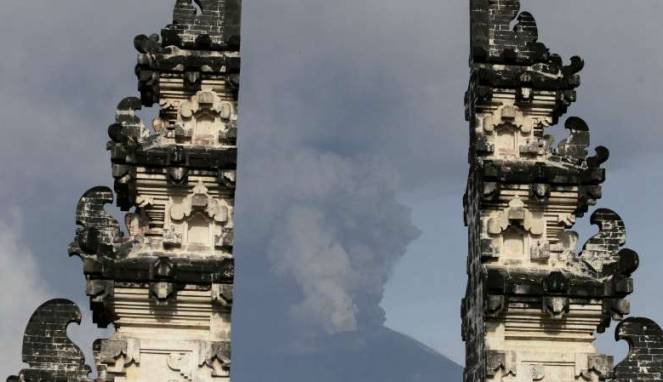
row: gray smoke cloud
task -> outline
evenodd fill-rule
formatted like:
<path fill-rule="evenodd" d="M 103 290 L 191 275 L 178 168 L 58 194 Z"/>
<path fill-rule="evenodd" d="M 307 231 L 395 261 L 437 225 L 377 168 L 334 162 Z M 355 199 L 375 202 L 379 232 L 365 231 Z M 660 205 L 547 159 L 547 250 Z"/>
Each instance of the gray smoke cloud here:
<path fill-rule="evenodd" d="M 385 312 L 379 307 L 385 283 L 394 264 L 405 253 L 407 245 L 419 234 L 411 220 L 411 210 L 396 200 L 397 175 L 385 168 L 381 161 L 369 158 L 353 159 L 333 153 L 308 148 L 293 151 L 292 155 L 270 157 L 272 170 L 281 175 L 270 184 L 278 183 L 283 187 L 275 191 L 282 193 L 282 200 L 274 213 L 275 220 L 268 244 L 268 255 L 273 268 L 280 277 L 295 281 L 301 291 L 301 299 L 290 308 L 291 315 L 313 329 L 321 329 L 328 334 L 357 330 L 359 325 L 382 325 Z"/>
<path fill-rule="evenodd" d="M 467 250 L 460 205 L 466 177 L 467 132 L 462 99 L 468 81 L 468 0 L 338 0 L 244 1 L 239 179 L 237 201 L 237 291 L 233 325 L 235 380 L 321 380 L 323 369 L 332 381 L 341 380 L 336 363 L 312 368 L 308 378 L 288 378 L 281 359 L 257 369 L 255 362 L 291 347 L 309 352 L 328 351 L 315 360 L 338 360 L 341 355 L 354 354 L 341 362 L 347 369 L 356 354 L 375 354 L 382 370 L 385 348 L 402 353 L 396 343 L 380 343 L 355 354 L 324 341 L 339 332 L 366 342 L 366 332 L 379 329 L 384 317 L 380 299 L 390 274 L 388 317 L 400 316 L 397 329 L 413 334 L 462 360 L 458 312 L 466 281 L 464 263 Z M 74 230 L 73 212 L 78 196 L 90 186 L 111 183 L 105 133 L 119 99 L 135 94 L 133 36 L 158 31 L 170 18 L 172 1 L 22 0 L 0 4 L 0 31 L 4 55 L 0 63 L 0 114 L 2 118 L 0 216 L 9 232 L 5 247 L 18 249 L 10 265 L 30 280 L 38 280 L 54 295 L 72 298 L 83 307 L 87 306 L 79 260 L 66 258 L 66 249 Z M 659 0 L 627 2 L 620 0 L 523 0 L 523 10 L 532 11 L 539 21 L 541 40 L 565 58 L 578 53 L 587 60 L 578 102 L 570 112 L 588 120 L 594 142 L 612 149 L 602 205 L 619 211 L 629 227 L 629 246 L 639 251 L 644 265 L 638 272 L 632 311 L 661 319 L 663 309 L 650 301 L 660 288 L 661 257 L 657 255 L 663 179 L 660 143 L 663 108 L 659 108 L 663 54 L 656 48 L 663 26 L 658 19 L 663 7 Z M 8 354 L 20 355 L 20 336 L 13 329 L 1 335 Z M 412 359 L 398 363 L 398 369 L 418 368 L 421 354 L 411 351 Z M 426 209 L 425 219 L 413 221 L 407 204 Z M 14 290 L 13 278 L 0 279 L 0 290 Z M 37 267 L 20 268 L 29 251 Z M 20 308 L 29 312 L 41 302 L 21 301 Z M 9 211 L 19 205 L 22 219 L 14 219 Z M 82 348 L 90 348 L 90 338 L 78 340 Z M 425 234 L 408 247 L 417 234 L 417 225 Z M 293 359 L 310 366 L 314 359 Z M 359 357 L 355 364 L 369 365 Z M 266 377 L 254 376 L 260 368 Z M 407 372 L 401 380 L 413 380 Z M 386 374 L 399 375 L 387 367 Z"/>
<path fill-rule="evenodd" d="M 247 250 L 266 261 L 250 263 L 260 277 L 271 281 L 270 288 L 289 291 L 273 301 L 284 325 L 290 327 L 283 335 L 309 338 L 383 324 L 385 312 L 379 305 L 388 274 L 417 234 L 408 208 L 397 200 L 402 172 L 395 164 L 404 165 L 406 161 L 395 161 L 386 145 L 397 145 L 403 135 L 403 120 L 392 115 L 406 113 L 407 103 L 400 101 L 405 84 L 394 74 L 395 68 L 357 65 L 358 61 L 345 62 L 344 57 L 367 55 L 377 60 L 392 53 L 385 47 L 370 53 L 350 42 L 356 38 L 347 28 L 374 20 L 376 9 L 389 24 L 399 19 L 399 9 L 378 8 L 375 4 L 351 5 L 291 1 L 280 3 L 245 3 L 245 41 L 243 91 L 242 114 L 240 187 L 238 213 L 238 225 L 247 224 L 248 228 L 237 230 L 248 239 L 237 244 L 238 257 Z M 31 236 L 29 242 L 39 260 L 55 271 L 46 275 L 46 282 L 55 285 L 56 293 L 75 298 L 85 307 L 79 263 L 64 256 L 64 250 L 73 230 L 73 207 L 78 196 L 89 186 L 111 183 L 104 147 L 106 125 L 111 122 L 115 104 L 124 96 L 135 94 L 131 40 L 135 34 L 157 32 L 170 18 L 171 2 L 152 1 L 136 6 L 127 1 L 95 4 L 79 0 L 59 4 L 35 0 L 3 4 L 0 27 L 5 35 L 26 34 L 6 41 L 3 48 L 16 53 L 0 63 L 2 114 L 7 125 L 18 126 L 2 142 L 2 158 L 22 165 L 1 167 L 3 177 L 30 187 L 3 187 L 3 199 L 30 206 L 25 226 L 43 233 Z M 393 28 L 365 28 L 366 37 L 393 41 Z M 322 41 L 303 38 L 302 28 L 313 29 Z M 276 76 L 266 76 L 261 63 L 271 62 Z M 38 25 L 28 33 L 24 24 L 29 14 Z M 265 33 L 275 34 L 269 45 L 261 38 Z M 313 68 L 325 60 L 323 76 Z M 272 15 L 282 12 L 284 17 L 279 23 Z M 79 280 L 74 283 L 63 283 L 64 279 Z"/>
<path fill-rule="evenodd" d="M 386 282 L 395 265 L 419 232 L 413 223 L 410 209 L 399 201 L 399 192 L 425 184 L 439 184 L 439 179 L 419 176 L 422 168 L 463 173 L 465 148 L 455 144 L 441 151 L 437 143 L 451 130 L 439 128 L 441 111 L 457 107 L 461 102 L 446 104 L 434 102 L 445 88 L 440 82 L 447 80 L 462 94 L 465 82 L 430 65 L 429 59 L 444 53 L 422 48 L 421 34 L 428 42 L 436 39 L 427 32 L 436 22 L 431 17 L 416 25 L 406 22 L 420 16 L 425 10 L 400 3 L 361 2 L 285 1 L 244 4 L 244 21 L 242 90 L 240 104 L 240 158 L 237 217 L 238 311 L 244 311 L 244 300 L 260 301 L 260 293 L 286 288 L 296 293 L 272 296 L 254 315 L 285 313 L 284 329 L 263 334 L 275 338 L 277 331 L 288 339 L 284 343 L 336 333 L 380 328 L 386 319 L 381 303 Z M 266 280 L 262 288 L 241 283 L 242 272 L 255 272 L 253 279 Z M 435 167 L 437 157 L 450 154 L 458 157 L 458 168 L 451 162 Z M 438 6 L 464 12 L 462 1 Z M 234 326 L 236 338 L 243 334 L 245 325 L 239 318 Z M 462 29 L 462 24 L 442 26 L 442 30 Z M 462 128 L 451 133 L 454 139 L 465 135 Z M 260 267 L 268 267 L 272 275 L 256 272 Z M 269 34 L 269 45 L 261 38 Z M 264 264 L 257 258 L 267 254 Z M 465 41 L 454 41 L 462 48 Z M 458 64 L 466 65 L 461 55 Z"/>

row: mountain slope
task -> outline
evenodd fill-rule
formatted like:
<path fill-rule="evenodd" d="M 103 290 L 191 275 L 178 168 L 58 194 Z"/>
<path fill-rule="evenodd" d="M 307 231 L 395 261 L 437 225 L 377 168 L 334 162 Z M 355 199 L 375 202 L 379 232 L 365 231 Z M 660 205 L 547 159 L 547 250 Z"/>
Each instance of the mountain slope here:
<path fill-rule="evenodd" d="M 381 329 L 331 336 L 318 345 L 318 352 L 289 353 L 280 351 L 277 343 L 273 349 L 265 348 L 250 363 L 239 361 L 240 367 L 233 371 L 233 380 L 239 382 L 283 381 L 292 382 L 411 382 L 444 382 L 462 381 L 462 367 L 440 354 L 411 338 L 386 328 Z M 252 368 L 245 368 L 240 366 L 250 364 Z"/>

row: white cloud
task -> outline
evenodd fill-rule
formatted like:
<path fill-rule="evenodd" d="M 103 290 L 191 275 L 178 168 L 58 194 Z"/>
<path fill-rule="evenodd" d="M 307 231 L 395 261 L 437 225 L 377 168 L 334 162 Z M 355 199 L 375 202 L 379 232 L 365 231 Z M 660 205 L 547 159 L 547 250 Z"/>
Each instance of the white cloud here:
<path fill-rule="evenodd" d="M 49 298 L 49 293 L 41 278 L 39 268 L 34 256 L 22 241 L 20 212 L 14 210 L 6 217 L 0 219 L 0 288 L 3 292 L 0 295 L 0 335 L 3 345 L 0 351 L 0 378 L 17 373 L 22 368 L 21 353 L 23 333 L 26 325 L 34 309 Z"/>
<path fill-rule="evenodd" d="M 34 255 L 25 242 L 26 234 L 22 230 L 22 215 L 17 209 L 13 209 L 5 216 L 0 216 L 0 290 L 4 291 L 0 295 L 0 338 L 4 346 L 0 350 L 0 380 L 9 375 L 15 375 L 22 369 L 29 366 L 21 362 L 22 341 L 25 328 L 33 312 L 42 304 L 52 298 L 61 297 L 52 295 L 52 290 L 43 278 L 38 261 L 38 257 Z M 97 329 L 90 321 L 90 314 L 82 310 L 83 318 L 81 326 L 75 325 L 70 326 L 68 331 L 72 341 L 82 349 L 86 355 L 88 364 L 93 364 L 91 351 L 93 341 L 97 338 L 102 338 L 110 336 L 110 331 Z M 83 297 L 82 293 L 74 299 Z M 79 301 L 78 305 L 83 306 Z"/>

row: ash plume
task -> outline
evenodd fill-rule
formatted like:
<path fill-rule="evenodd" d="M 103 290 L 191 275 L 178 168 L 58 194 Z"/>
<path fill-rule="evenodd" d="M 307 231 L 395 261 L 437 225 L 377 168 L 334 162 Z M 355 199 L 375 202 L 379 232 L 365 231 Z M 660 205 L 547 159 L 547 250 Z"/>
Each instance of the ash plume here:
<path fill-rule="evenodd" d="M 278 181 L 282 183 L 280 209 L 274 211 L 277 223 L 273 225 L 266 251 L 272 268 L 280 278 L 294 280 L 301 293 L 300 299 L 289 308 L 289 314 L 310 329 L 321 329 L 328 334 L 358 330 L 359 326 L 381 325 L 384 321 L 384 313 L 380 307 L 384 285 L 394 264 L 405 252 L 407 246 L 418 234 L 418 230 L 412 225 L 409 208 L 399 203 L 395 197 L 396 175 L 390 172 L 376 160 L 345 158 L 335 154 L 306 149 L 302 149 L 278 162 L 278 174 L 284 174 Z"/>

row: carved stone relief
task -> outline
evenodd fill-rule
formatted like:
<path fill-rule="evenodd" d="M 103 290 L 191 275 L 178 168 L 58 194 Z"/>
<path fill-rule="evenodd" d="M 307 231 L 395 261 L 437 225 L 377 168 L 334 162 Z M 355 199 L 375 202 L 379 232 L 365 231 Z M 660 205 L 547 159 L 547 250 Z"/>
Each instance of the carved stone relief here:
<path fill-rule="evenodd" d="M 176 110 L 177 118 L 174 122 L 169 123 L 160 118 L 155 119 L 152 125 L 156 135 L 152 145 L 179 145 L 187 147 L 200 147 L 215 148 L 234 147 L 236 143 L 238 117 L 234 103 L 223 99 L 213 90 L 201 90 L 188 100 L 184 101 L 167 100 L 162 104 L 163 108 Z"/>
<path fill-rule="evenodd" d="M 168 213 L 165 220 L 164 245 L 171 247 L 183 247 L 189 250 L 197 250 L 222 249 L 232 246 L 233 208 L 226 200 L 211 196 L 207 187 L 200 181 L 193 189 L 193 193 L 183 198 L 171 197 L 168 207 Z"/>

